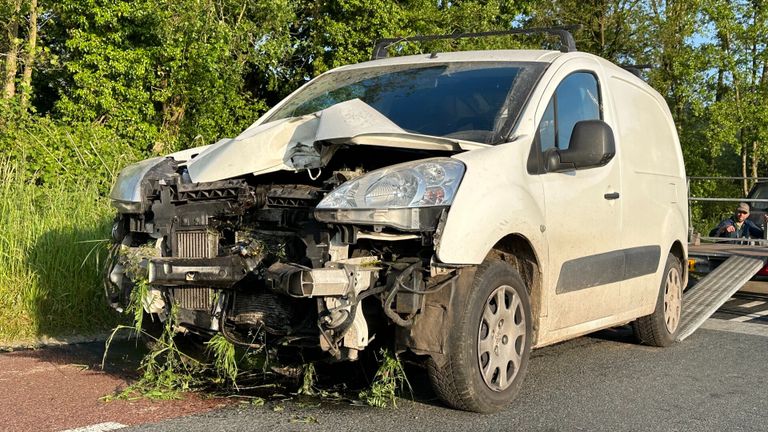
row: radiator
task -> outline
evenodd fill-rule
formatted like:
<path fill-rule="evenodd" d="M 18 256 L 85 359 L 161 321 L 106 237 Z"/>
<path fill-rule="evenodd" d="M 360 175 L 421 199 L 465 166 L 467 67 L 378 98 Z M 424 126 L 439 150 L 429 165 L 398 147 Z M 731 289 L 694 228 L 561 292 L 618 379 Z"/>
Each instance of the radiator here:
<path fill-rule="evenodd" d="M 173 301 L 182 309 L 205 311 L 211 311 L 213 306 L 214 292 L 212 289 L 203 287 L 188 287 L 180 286 L 172 289 Z"/>
<path fill-rule="evenodd" d="M 218 250 L 218 244 L 219 238 L 218 233 L 207 231 L 176 231 L 176 252 L 174 256 L 184 258 L 212 258 L 217 256 Z"/>
<path fill-rule="evenodd" d="M 218 233 L 211 231 L 176 231 L 176 250 L 174 256 L 182 258 L 212 258 L 217 256 L 219 237 Z M 180 286 L 172 289 L 173 300 L 181 309 L 208 311 L 212 310 L 212 303 L 214 299 L 214 291 L 206 287 L 188 287 Z"/>

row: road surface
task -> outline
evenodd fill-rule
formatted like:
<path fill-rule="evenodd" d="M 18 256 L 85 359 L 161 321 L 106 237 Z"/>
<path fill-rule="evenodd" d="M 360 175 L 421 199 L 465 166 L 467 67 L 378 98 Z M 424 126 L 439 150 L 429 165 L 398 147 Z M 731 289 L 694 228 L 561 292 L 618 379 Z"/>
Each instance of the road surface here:
<path fill-rule="evenodd" d="M 721 430 L 768 431 L 768 299 L 761 297 L 732 298 L 704 326 L 685 341 L 665 349 L 636 345 L 627 327 L 607 331 L 534 351 L 526 380 L 519 398 L 503 412 L 491 415 L 480 415 L 443 408 L 430 392 L 425 375 L 416 370 L 409 378 L 416 389 L 415 401 L 401 398 L 396 409 L 380 409 L 337 402 L 271 400 L 260 406 L 222 401 L 184 401 L 177 405 L 149 405 L 157 415 L 142 417 L 141 410 L 123 404 L 123 414 L 130 408 L 138 412 L 132 416 L 108 414 L 99 418 L 85 418 L 75 426 L 102 424 L 105 428 L 128 424 L 122 431 L 249 431 L 258 430 L 281 431 L 367 430 L 410 431 L 579 430 L 709 431 Z M 9 430 L 62 430 L 50 426 L 34 428 L 24 421 Z M 0 396 L 0 411 L 10 415 L 15 410 L 5 407 L 9 398 Z M 4 393 L 3 382 L 0 374 L 0 393 Z M 0 416 L 0 431 L 5 424 Z M 69 412 L 70 417 L 84 414 Z M 193 410 L 202 414 L 188 415 Z M 4 368 L 0 355 L 0 371 Z"/>

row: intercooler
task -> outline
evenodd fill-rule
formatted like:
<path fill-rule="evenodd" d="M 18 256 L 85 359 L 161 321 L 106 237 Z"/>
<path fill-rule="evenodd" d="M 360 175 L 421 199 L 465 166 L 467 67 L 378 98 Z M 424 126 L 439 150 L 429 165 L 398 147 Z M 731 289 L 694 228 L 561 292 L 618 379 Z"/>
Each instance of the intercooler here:
<path fill-rule="evenodd" d="M 219 235 L 216 231 L 197 230 L 193 231 L 176 231 L 173 246 L 173 256 L 181 258 L 213 258 L 217 256 L 218 250 Z M 171 289 L 173 300 L 180 308 L 191 310 L 210 311 L 213 306 L 214 294 L 212 289 L 208 287 L 177 286 Z"/>

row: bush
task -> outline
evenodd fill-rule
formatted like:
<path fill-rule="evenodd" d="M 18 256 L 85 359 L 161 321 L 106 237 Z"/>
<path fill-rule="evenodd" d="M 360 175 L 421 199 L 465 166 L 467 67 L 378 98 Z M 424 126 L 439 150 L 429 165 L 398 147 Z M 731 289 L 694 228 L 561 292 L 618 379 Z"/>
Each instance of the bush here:
<path fill-rule="evenodd" d="M 18 109 L 13 100 L 7 101 L 0 100 L 0 152 L 15 163 L 15 168 L 21 178 L 38 186 L 51 185 L 56 188 L 64 186 L 68 189 L 77 188 L 84 182 L 95 184 L 101 196 L 107 196 L 112 183 L 120 169 L 131 162 L 145 158 L 148 153 L 140 151 L 123 140 L 114 132 L 99 124 L 79 123 L 68 125 L 59 124 L 46 117 L 37 116 Z"/>

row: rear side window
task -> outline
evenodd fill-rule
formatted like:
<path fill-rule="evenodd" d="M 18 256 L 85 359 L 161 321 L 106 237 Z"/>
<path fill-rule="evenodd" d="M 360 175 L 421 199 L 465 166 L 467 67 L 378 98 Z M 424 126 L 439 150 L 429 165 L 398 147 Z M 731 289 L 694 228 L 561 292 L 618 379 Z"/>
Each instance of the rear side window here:
<path fill-rule="evenodd" d="M 576 122 L 584 120 L 602 119 L 602 113 L 600 95 L 597 78 L 592 74 L 587 72 L 576 72 L 565 78 L 559 85 L 549 102 L 539 126 L 539 137 L 542 151 L 555 147 L 561 149 L 568 149 L 571 135 Z"/>

